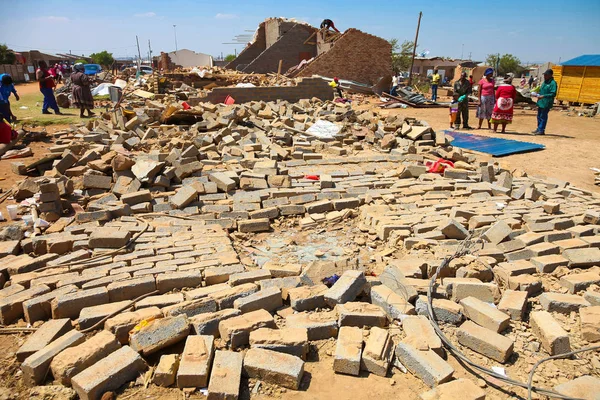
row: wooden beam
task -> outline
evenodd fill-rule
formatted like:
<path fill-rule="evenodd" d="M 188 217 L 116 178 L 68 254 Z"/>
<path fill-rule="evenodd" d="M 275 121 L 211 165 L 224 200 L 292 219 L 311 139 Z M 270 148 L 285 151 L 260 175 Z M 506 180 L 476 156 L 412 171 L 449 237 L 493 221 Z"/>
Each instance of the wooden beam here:
<path fill-rule="evenodd" d="M 577 102 L 581 103 L 580 99 L 581 91 L 583 84 L 583 82 L 585 78 L 587 67 L 588 66 L 584 66 L 583 74 L 582 75 L 579 86 L 577 98 Z"/>

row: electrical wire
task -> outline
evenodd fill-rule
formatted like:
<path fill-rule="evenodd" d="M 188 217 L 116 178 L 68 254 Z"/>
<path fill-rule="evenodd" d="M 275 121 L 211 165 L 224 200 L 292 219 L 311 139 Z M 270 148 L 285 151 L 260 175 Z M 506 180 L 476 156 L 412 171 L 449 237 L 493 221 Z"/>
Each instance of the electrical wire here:
<path fill-rule="evenodd" d="M 542 395 L 557 398 L 568 400 L 584 400 L 561 394 L 552 390 L 536 387 L 532 385 L 533 372 L 537 366 L 546 361 L 556 358 L 566 358 L 578 353 L 600 349 L 600 345 L 577 350 L 557 356 L 550 357 L 540 360 L 534 367 L 530 373 L 528 382 L 524 383 L 513 379 L 477 364 L 464 355 L 445 335 L 442 331 L 437 322 L 433 308 L 433 298 L 432 293 L 438 277 L 442 269 L 446 267 L 452 259 L 462 256 L 469 253 L 471 247 L 475 244 L 471 233 L 460 245 L 455 254 L 444 259 L 437 268 L 430 280 L 427 292 L 427 309 L 428 317 L 431 322 L 436 333 L 452 355 L 475 370 L 505 383 L 527 389 L 529 395 L 528 399 L 531 400 L 531 393 L 532 391 Z M 491 267 L 486 266 L 491 270 Z"/>

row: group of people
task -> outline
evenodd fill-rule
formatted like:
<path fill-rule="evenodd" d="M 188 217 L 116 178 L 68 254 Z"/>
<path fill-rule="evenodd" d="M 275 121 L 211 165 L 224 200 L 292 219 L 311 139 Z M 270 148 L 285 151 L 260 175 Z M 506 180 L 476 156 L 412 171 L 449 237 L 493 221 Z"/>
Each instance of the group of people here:
<path fill-rule="evenodd" d="M 70 76 L 72 84 L 72 103 L 75 107 L 80 109 L 80 117 L 84 119 L 86 110 L 89 118 L 95 114 L 91 111 L 94 107 L 94 102 L 90 87 L 92 81 L 85 73 L 85 69 L 83 63 L 76 63 L 73 67 L 73 72 Z M 44 114 L 50 114 L 49 109 L 53 109 L 56 115 L 61 115 L 54 93 L 54 89 L 56 86 L 56 76 L 44 61 L 39 61 L 39 67 L 36 72 L 36 78 L 39 83 L 40 90 L 44 97 L 42 112 Z"/>
<path fill-rule="evenodd" d="M 482 129 L 483 121 L 487 121 L 487 128 L 496 132 L 501 125 L 501 133 L 505 133 L 506 126 L 512 123 L 516 96 L 516 89 L 512 84 L 513 76 L 505 75 L 501 84 L 497 86 L 494 77 L 494 71 L 491 67 L 484 72 L 484 76 L 479 82 L 479 104 L 476 115 L 479 121 L 478 129 Z M 467 77 L 467 73 L 463 72 L 458 80 L 454 85 L 453 101 L 450 105 L 450 128 L 459 129 L 462 122 L 462 129 L 474 129 L 469 126 L 469 97 L 472 93 L 472 82 Z M 557 90 L 557 85 L 553 77 L 553 71 L 549 68 L 544 74 L 544 80 L 541 85 L 532 92 L 532 97 L 537 97 L 537 128 L 531 133 L 544 136 L 548 120 L 548 114 L 553 105 Z M 437 85 L 432 85 L 432 100 L 437 99 Z M 530 85 L 534 84 L 530 77 Z"/>

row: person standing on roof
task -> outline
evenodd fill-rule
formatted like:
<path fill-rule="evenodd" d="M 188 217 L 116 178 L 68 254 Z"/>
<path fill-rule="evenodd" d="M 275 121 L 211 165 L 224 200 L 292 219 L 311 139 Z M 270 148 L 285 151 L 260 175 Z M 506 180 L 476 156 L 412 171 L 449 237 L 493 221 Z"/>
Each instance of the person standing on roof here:
<path fill-rule="evenodd" d="M 321 29 L 325 29 L 327 30 L 332 29 L 336 32 L 340 33 L 340 32 L 335 26 L 333 21 L 329 19 L 324 19 L 320 26 Z"/>
<path fill-rule="evenodd" d="M 431 85 L 432 97 L 432 101 L 437 101 L 437 92 L 441 77 L 439 73 L 437 68 L 435 68 L 432 75 L 431 76 Z"/>
<path fill-rule="evenodd" d="M 536 130 L 532 132 L 535 135 L 544 135 L 548 119 L 548 115 L 553 105 L 557 92 L 557 84 L 553 77 L 553 69 L 548 69 L 543 73 L 544 81 L 540 87 L 535 90 L 536 93 L 531 95 L 537 98 L 537 107 L 538 105 L 537 118 L 538 126 Z"/>
<path fill-rule="evenodd" d="M 48 68 L 48 66 L 45 61 L 39 61 L 39 67 L 36 72 L 36 78 L 39 83 L 40 90 L 44 97 L 42 112 L 44 114 L 50 114 L 48 108 L 54 109 L 56 115 L 62 115 L 56 101 L 54 94 L 53 89 L 56 85 L 55 84 L 54 79 Z"/>
<path fill-rule="evenodd" d="M 468 124 L 469 115 L 469 111 L 468 107 L 469 101 L 468 97 L 472 92 L 472 87 L 467 77 L 467 72 L 462 72 L 459 80 L 455 82 L 453 90 L 458 100 L 458 114 L 456 120 L 456 129 L 460 129 L 461 119 L 463 124 L 463 129 L 472 129 Z"/>

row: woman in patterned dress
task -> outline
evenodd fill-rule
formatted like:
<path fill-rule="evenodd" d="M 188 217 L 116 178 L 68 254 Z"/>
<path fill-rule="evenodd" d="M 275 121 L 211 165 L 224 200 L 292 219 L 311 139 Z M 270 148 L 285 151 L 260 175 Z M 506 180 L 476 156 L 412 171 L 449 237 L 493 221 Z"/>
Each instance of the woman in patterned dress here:
<path fill-rule="evenodd" d="M 492 119 L 494 133 L 497 132 L 498 125 L 502 125 L 502 129 L 501 133 L 505 133 L 506 125 L 512 123 L 514 102 L 516 98 L 516 90 L 512 83 L 512 77 L 509 75 L 505 75 L 504 79 L 504 83 L 499 86 L 495 93 L 496 100 L 493 112 L 491 117 Z"/>
<path fill-rule="evenodd" d="M 90 87 L 91 81 L 85 73 L 85 69 L 83 63 L 77 63 L 74 67 L 75 72 L 71 74 L 72 88 L 72 102 L 74 106 L 80 109 L 80 118 L 84 118 L 84 111 L 87 110 L 89 118 L 95 114 L 91 111 L 94 107 L 94 102 Z"/>

